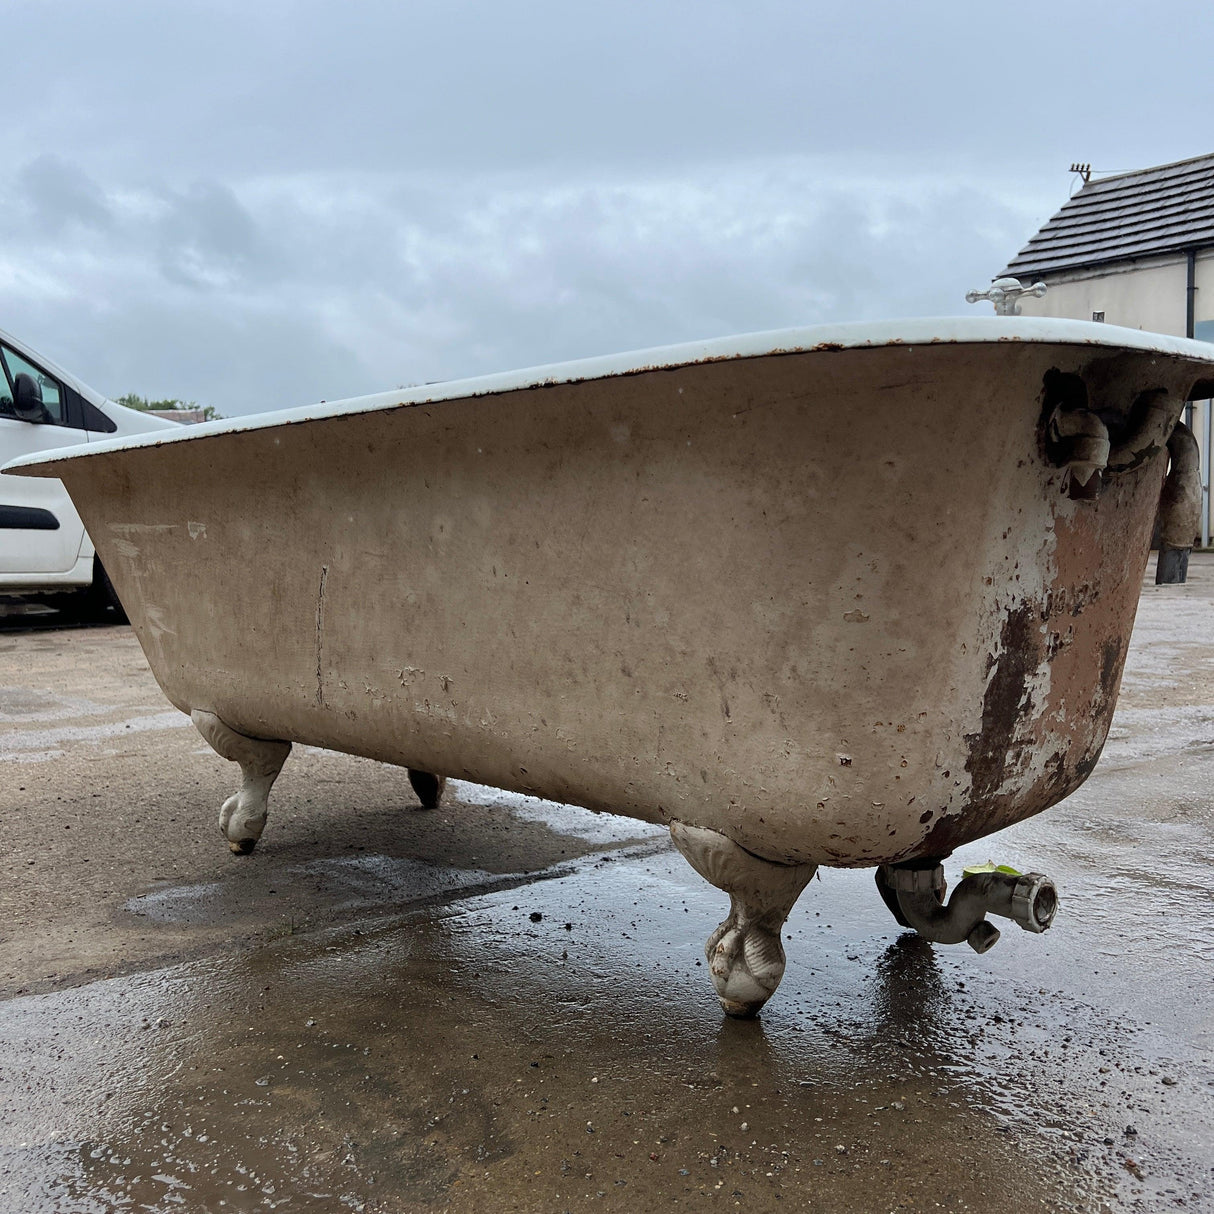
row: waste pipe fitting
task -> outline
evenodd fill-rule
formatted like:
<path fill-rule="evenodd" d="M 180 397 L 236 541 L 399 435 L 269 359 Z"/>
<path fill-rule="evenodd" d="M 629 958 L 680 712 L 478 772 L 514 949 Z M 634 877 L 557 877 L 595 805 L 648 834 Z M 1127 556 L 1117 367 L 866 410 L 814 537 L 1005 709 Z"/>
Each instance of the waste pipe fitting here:
<path fill-rule="evenodd" d="M 1051 418 L 1048 429 L 1048 438 L 1059 466 L 1065 467 L 1068 474 L 1067 492 L 1072 499 L 1090 499 L 1097 496 L 1102 485 L 1101 474 L 1108 464 L 1111 446 L 1107 427 L 1095 413 L 1086 409 L 1069 409 L 1059 408 Z"/>
<path fill-rule="evenodd" d="M 1161 494 L 1158 513 L 1159 551 L 1156 575 L 1156 584 L 1180 584 L 1186 582 L 1189 553 L 1201 526 L 1202 493 L 1199 446 L 1195 436 L 1184 423 L 1178 422 L 1167 441 L 1170 466 Z"/>
<path fill-rule="evenodd" d="M 942 865 L 932 870 L 885 865 L 878 868 L 877 883 L 890 891 L 901 913 L 900 920 L 931 941 L 948 944 L 967 942 L 976 952 L 983 953 L 995 944 L 1001 933 L 984 918 L 988 913 L 1011 919 L 1024 929 L 1038 934 L 1050 927 L 1058 907 L 1057 890 L 1052 880 L 1040 873 L 1020 874 L 992 871 L 969 874 L 958 884 L 946 905 L 942 899 L 945 885 Z"/>
<path fill-rule="evenodd" d="M 1180 415 L 1181 404 L 1165 391 L 1160 389 L 1141 392 L 1130 412 L 1137 423 L 1133 431 L 1112 447 L 1108 459 L 1108 471 L 1115 474 L 1132 470 L 1148 460 L 1165 447 Z"/>

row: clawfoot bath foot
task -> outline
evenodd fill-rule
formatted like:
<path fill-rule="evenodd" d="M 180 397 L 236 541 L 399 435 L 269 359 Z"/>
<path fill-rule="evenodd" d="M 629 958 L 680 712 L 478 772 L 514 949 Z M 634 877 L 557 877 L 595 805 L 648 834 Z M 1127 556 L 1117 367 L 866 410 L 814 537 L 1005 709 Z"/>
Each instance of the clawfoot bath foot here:
<path fill-rule="evenodd" d="M 422 808 L 427 810 L 437 808 L 445 791 L 446 778 L 429 772 L 408 768 L 408 777 L 411 785 L 420 802 Z"/>
<path fill-rule="evenodd" d="M 267 818 L 269 792 L 291 750 L 291 744 L 287 742 L 256 739 L 236 732 L 209 711 L 193 710 L 190 718 L 204 738 L 221 757 L 239 764 L 242 776 L 240 791 L 224 801 L 218 823 L 233 853 L 239 855 L 250 854 L 262 834 Z"/>
<path fill-rule="evenodd" d="M 815 865 L 786 866 L 761 859 L 715 831 L 672 821 L 669 829 L 675 846 L 701 876 L 730 896 L 730 913 L 707 940 L 705 951 L 711 976 L 723 1010 L 732 1017 L 754 1017 L 775 991 L 783 975 L 786 962 L 780 931 L 793 905 L 817 870 Z"/>

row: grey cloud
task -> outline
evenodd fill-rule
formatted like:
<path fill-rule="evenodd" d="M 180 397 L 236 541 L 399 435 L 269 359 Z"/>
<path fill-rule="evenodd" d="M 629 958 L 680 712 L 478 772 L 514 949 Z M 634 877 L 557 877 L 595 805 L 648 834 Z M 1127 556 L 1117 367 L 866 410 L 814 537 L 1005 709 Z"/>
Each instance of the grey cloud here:
<path fill-rule="evenodd" d="M 47 5 L 28 0 L 6 8 L 6 39 L 23 50 L 6 64 L 6 120 L 20 160 L 48 148 L 87 154 L 89 167 L 121 165 L 136 178 L 153 164 L 177 177 L 197 174 L 201 166 L 220 178 L 316 170 L 512 169 L 576 165 L 646 169 L 790 154 L 876 155 L 943 169 L 1024 173 L 1043 161 L 1059 167 L 1070 157 L 1137 164 L 1203 150 L 1207 136 L 1198 116 L 1182 114 L 1176 91 L 1148 77 L 1144 64 L 1175 62 L 1177 28 L 1194 47 L 1214 34 L 1214 10 L 1179 0 L 1109 0 L 1099 7 L 1030 0 L 1013 5 L 876 0 L 865 5 L 761 0 L 745 5 L 716 0 L 571 5 L 562 0 L 507 6 L 492 0 L 351 0 L 339 6 L 321 1 L 248 5 L 130 0 L 119 6 L 73 0 Z"/>
<path fill-rule="evenodd" d="M 83 170 L 57 156 L 47 154 L 38 157 L 21 167 L 15 175 L 16 193 L 26 204 L 30 221 L 34 228 L 48 234 L 58 234 L 72 224 L 107 230 L 113 226 L 113 216 L 102 190 Z"/>
<path fill-rule="evenodd" d="M 48 352 L 106 391 L 190 397 L 232 414 L 359 394 L 401 385 L 750 330 L 820 322 L 961 311 L 965 288 L 986 281 L 1024 237 L 1029 214 L 975 187 L 918 182 L 890 189 L 873 182 L 822 186 L 813 165 L 787 162 L 734 173 L 726 185 L 713 173 L 606 183 L 584 180 L 526 186 L 515 179 L 458 180 L 446 188 L 389 178 L 365 180 L 356 192 L 345 179 L 265 180 L 236 193 L 199 185 L 186 197 L 161 192 L 130 200 L 108 255 L 82 244 L 78 267 L 64 237 L 53 243 L 58 277 L 34 300 L 0 286 L 0 312 L 19 333 L 14 314 L 60 315 L 82 362 L 48 342 Z M 165 265 L 162 249 L 135 239 L 144 214 L 158 214 L 182 261 Z M 51 259 L 48 245 L 27 250 L 31 264 Z"/>
<path fill-rule="evenodd" d="M 228 186 L 214 181 L 199 181 L 181 193 L 175 193 L 166 198 L 163 215 L 158 224 L 162 274 L 171 281 L 196 288 L 212 289 L 254 276 L 263 284 L 277 277 L 278 257 L 271 241 Z"/>

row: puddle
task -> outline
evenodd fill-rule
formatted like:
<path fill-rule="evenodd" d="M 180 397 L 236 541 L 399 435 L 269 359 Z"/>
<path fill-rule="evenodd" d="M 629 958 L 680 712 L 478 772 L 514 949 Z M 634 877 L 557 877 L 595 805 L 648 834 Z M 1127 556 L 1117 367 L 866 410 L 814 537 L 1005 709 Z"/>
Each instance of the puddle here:
<path fill-rule="evenodd" d="M 300 865 L 281 867 L 254 889 L 226 881 L 167 887 L 126 901 L 123 909 L 155 923 L 215 926 L 246 922 L 253 901 L 265 907 L 268 898 L 281 896 L 283 901 L 322 900 L 330 913 L 375 907 L 382 913 L 421 905 L 457 894 L 469 894 L 510 887 L 538 879 L 533 875 L 460 868 L 413 859 L 380 855 L 322 858 Z M 542 874 L 548 879 L 561 875 L 559 870 Z"/>
<path fill-rule="evenodd" d="M 869 873 L 828 872 L 810 887 L 788 925 L 789 974 L 760 1023 L 721 1021 L 699 950 L 725 904 L 670 852 L 642 858 L 614 853 L 578 862 L 567 875 L 303 937 L 285 937 L 248 956 L 207 961 L 4 1004 L 0 1045 L 0 1205 L 12 1210 L 359 1210 L 702 1209 L 711 1195 L 745 1209 L 995 1209 L 1013 1192 L 1022 1207 L 1087 1211 L 1113 1200 L 1171 1203 L 1170 1189 L 1193 1205 L 1209 1174 L 1210 1046 L 1137 1019 L 1150 991 L 1118 999 L 1119 976 L 1092 945 L 1104 923 L 1073 917 L 1042 938 L 1010 930 L 990 955 L 932 948 L 898 931 L 876 899 Z M 457 880 L 370 857 L 324 868 L 325 879 L 352 882 Z M 1190 958 L 1155 954 L 1155 969 L 1193 972 Z"/>

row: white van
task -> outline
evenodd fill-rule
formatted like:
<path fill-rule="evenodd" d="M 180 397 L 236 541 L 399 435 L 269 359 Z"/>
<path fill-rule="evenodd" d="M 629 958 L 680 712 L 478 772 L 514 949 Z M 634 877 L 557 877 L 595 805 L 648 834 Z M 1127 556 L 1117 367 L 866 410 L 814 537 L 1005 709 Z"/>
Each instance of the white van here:
<path fill-rule="evenodd" d="M 80 519 L 60 480 L 0 475 L 0 595 L 73 595 L 71 601 L 89 615 L 120 617 L 121 608 Z M 18 456 L 156 429 L 175 429 L 177 423 L 121 406 L 93 390 L 0 329 L 0 465 Z"/>

